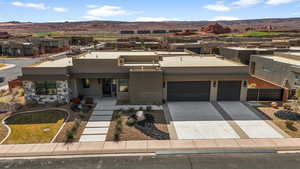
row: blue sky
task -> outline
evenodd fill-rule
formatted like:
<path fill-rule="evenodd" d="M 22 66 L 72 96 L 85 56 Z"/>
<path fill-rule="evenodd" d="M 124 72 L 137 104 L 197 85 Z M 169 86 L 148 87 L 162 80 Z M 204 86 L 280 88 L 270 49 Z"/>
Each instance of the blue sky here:
<path fill-rule="evenodd" d="M 184 20 L 188 21 L 211 20 L 229 20 L 244 19 L 273 18 L 300 17 L 300 0 L 217 0 L 219 1 L 213 0 L 0 0 L 0 21 L 22 21 L 41 22 L 72 21 L 95 20 L 137 21 L 169 21 Z"/>

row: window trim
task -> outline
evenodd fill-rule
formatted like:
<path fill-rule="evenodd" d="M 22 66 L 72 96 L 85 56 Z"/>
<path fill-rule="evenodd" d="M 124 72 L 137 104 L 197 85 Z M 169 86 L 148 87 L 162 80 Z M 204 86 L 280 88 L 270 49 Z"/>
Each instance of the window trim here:
<path fill-rule="evenodd" d="M 57 95 L 57 83 L 56 81 L 52 82 L 54 81 L 36 81 L 35 84 L 35 94 L 38 95 L 47 95 L 51 96 L 53 95 Z M 51 94 L 50 95 L 49 89 L 56 91 L 54 92 Z M 43 85 L 42 87 L 38 87 L 38 83 L 39 85 Z M 48 87 L 54 85 L 55 83 L 55 87 Z M 45 91 L 43 92 L 39 91 L 42 89 Z M 53 85 L 50 85 L 51 84 Z"/>

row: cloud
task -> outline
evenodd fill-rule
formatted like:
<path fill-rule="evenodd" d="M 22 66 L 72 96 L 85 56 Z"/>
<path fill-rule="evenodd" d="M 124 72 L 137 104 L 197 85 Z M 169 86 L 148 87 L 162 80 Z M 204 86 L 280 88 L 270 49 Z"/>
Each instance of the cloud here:
<path fill-rule="evenodd" d="M 24 7 L 38 9 L 43 10 L 47 9 L 43 3 L 25 3 L 17 1 L 13 2 L 10 4 L 14 6 Z"/>
<path fill-rule="evenodd" d="M 157 22 L 170 21 L 174 21 L 178 20 L 177 18 L 173 18 L 159 17 L 140 17 L 135 20 L 138 22 Z"/>
<path fill-rule="evenodd" d="M 102 20 L 102 18 L 101 17 L 93 16 L 85 15 L 87 16 L 82 16 L 82 18 L 90 20 Z"/>
<path fill-rule="evenodd" d="M 260 0 L 239 0 L 237 1 L 232 3 L 232 5 L 240 7 L 246 7 L 258 4 L 262 1 Z"/>
<path fill-rule="evenodd" d="M 220 21 L 235 20 L 239 20 L 239 18 L 238 17 L 228 16 L 218 16 L 213 18 L 212 17 L 211 21 Z"/>
<path fill-rule="evenodd" d="M 271 5 L 277 5 L 289 3 L 297 1 L 298 0 L 267 0 L 266 3 L 266 4 Z"/>
<path fill-rule="evenodd" d="M 85 17 L 109 17 L 116 16 L 127 15 L 128 13 L 127 11 L 122 9 L 121 7 L 117 6 L 113 6 L 105 5 L 107 6 L 103 6 L 99 8 L 92 9 L 87 11 L 88 16 Z"/>
<path fill-rule="evenodd" d="M 204 6 L 204 8 L 215 11 L 222 12 L 230 11 L 232 9 L 230 7 L 226 6 L 223 4 L 219 2 L 215 3 L 217 4 L 211 4 Z"/>
<path fill-rule="evenodd" d="M 57 12 L 67 12 L 68 10 L 68 9 L 60 7 L 54 7 L 53 10 Z"/>
<path fill-rule="evenodd" d="M 86 5 L 86 8 L 98 8 L 100 6 L 91 4 L 90 5 Z"/>

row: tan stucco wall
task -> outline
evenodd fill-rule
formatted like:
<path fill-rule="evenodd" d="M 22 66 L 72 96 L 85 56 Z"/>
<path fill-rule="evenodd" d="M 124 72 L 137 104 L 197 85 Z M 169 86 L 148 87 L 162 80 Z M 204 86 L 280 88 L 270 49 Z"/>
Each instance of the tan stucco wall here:
<path fill-rule="evenodd" d="M 82 85 L 81 79 L 78 79 L 77 81 L 77 85 L 78 93 L 79 95 L 88 96 L 100 96 L 100 98 L 103 94 L 101 93 L 103 92 L 102 89 L 102 82 L 100 79 L 100 84 L 98 80 L 99 79 L 89 79 L 90 81 L 90 88 L 83 88 L 83 83 Z"/>
<path fill-rule="evenodd" d="M 128 72 L 128 68 L 120 67 L 118 64 L 118 60 L 116 59 L 103 59 L 100 61 L 96 59 L 73 59 L 73 65 L 72 72 L 76 74 L 77 73 L 121 73 Z"/>
<path fill-rule="evenodd" d="M 162 72 L 130 72 L 129 77 L 129 99 L 131 104 L 158 104 L 162 103 L 163 95 L 163 76 Z"/>

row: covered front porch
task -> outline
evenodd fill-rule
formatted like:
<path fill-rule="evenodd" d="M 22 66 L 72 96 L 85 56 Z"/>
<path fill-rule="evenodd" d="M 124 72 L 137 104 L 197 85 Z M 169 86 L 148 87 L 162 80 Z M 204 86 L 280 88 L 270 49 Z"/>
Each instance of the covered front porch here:
<path fill-rule="evenodd" d="M 75 98 L 82 97 L 80 98 L 87 97 L 114 97 L 118 99 L 116 100 L 128 100 L 128 77 L 98 77 L 100 78 L 92 77 L 86 77 L 82 76 L 82 77 L 72 79 L 71 81 L 72 91 L 72 97 Z"/>

